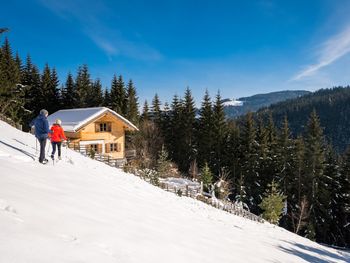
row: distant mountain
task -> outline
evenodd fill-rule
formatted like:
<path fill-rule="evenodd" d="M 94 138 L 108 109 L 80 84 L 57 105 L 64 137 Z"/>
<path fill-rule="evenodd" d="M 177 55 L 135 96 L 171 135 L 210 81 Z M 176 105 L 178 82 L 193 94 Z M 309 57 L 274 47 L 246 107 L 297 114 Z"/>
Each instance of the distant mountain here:
<path fill-rule="evenodd" d="M 305 126 L 312 111 L 315 109 L 320 118 L 321 125 L 323 128 L 327 141 L 331 143 L 335 149 L 341 152 L 350 146 L 350 86 L 346 87 L 338 87 L 330 89 L 322 89 L 298 98 L 274 104 L 269 107 L 260 110 L 254 115 L 267 119 L 269 112 L 271 112 L 276 125 L 279 126 L 281 125 L 285 116 L 287 116 L 291 132 L 295 136 L 302 134 L 305 130 Z"/>
<path fill-rule="evenodd" d="M 249 111 L 254 112 L 264 107 L 266 107 L 279 102 L 303 96 L 310 93 L 309 91 L 301 90 L 294 91 L 289 90 L 285 91 L 272 92 L 265 94 L 259 94 L 248 97 L 244 97 L 237 99 L 239 100 L 233 99 L 234 100 L 228 99 L 223 100 L 224 105 L 226 114 L 228 118 L 235 118 L 239 116 L 243 115 Z"/>

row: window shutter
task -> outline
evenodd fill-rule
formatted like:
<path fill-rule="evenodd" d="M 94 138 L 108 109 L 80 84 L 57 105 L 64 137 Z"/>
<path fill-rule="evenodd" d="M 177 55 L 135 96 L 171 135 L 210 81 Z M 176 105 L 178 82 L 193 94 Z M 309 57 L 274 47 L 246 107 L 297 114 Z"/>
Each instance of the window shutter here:
<path fill-rule="evenodd" d="M 108 153 L 110 152 L 110 144 L 106 143 L 108 144 L 105 144 L 105 152 Z"/>
<path fill-rule="evenodd" d="M 107 131 L 110 132 L 111 132 L 112 128 L 112 126 L 111 128 L 112 124 L 113 123 L 109 122 L 107 124 Z"/>
<path fill-rule="evenodd" d="M 100 132 L 100 124 L 99 123 L 95 123 L 95 132 Z"/>

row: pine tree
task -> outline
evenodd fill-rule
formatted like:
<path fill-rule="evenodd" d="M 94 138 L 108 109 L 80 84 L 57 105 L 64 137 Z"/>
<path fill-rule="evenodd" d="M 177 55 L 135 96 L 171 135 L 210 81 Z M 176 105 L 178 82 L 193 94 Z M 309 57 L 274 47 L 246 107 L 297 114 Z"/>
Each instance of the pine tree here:
<path fill-rule="evenodd" d="M 102 85 L 100 80 L 98 79 L 96 79 L 92 84 L 91 88 L 91 92 L 88 94 L 87 99 L 87 106 L 90 107 L 97 107 L 102 106 L 103 102 Z"/>
<path fill-rule="evenodd" d="M 336 189 L 332 190 L 333 200 L 333 207 L 332 216 L 333 214 L 335 219 L 332 225 L 331 233 L 340 233 L 334 238 L 337 238 L 335 244 L 339 246 L 350 247 L 350 193 L 350 148 L 348 148 L 344 155 L 341 163 L 340 172 L 334 180 L 336 181 Z M 336 231 L 332 229 L 337 228 Z"/>
<path fill-rule="evenodd" d="M 171 167 L 171 163 L 168 159 L 168 153 L 163 145 L 159 154 L 157 162 L 156 169 L 158 173 L 159 177 L 167 177 L 169 174 Z"/>
<path fill-rule="evenodd" d="M 44 68 L 43 73 L 41 77 L 41 90 L 42 98 L 36 98 L 37 100 L 41 100 L 43 104 L 42 107 L 48 110 L 49 114 L 51 114 L 55 112 L 60 108 L 59 95 L 58 87 L 59 83 L 57 73 L 55 69 L 51 70 L 48 64 L 46 64 Z"/>
<path fill-rule="evenodd" d="M 325 155 L 324 150 L 324 141 L 322 129 L 320 126 L 319 119 L 315 110 L 311 114 L 307 126 L 305 146 L 305 170 L 307 177 L 307 182 L 308 190 L 307 194 L 310 205 L 310 220 L 307 229 L 307 237 L 311 239 L 318 239 L 318 235 L 322 231 L 322 222 L 326 221 L 325 216 L 326 210 L 325 205 L 324 195 L 328 193 L 327 186 L 323 184 L 324 182 Z"/>
<path fill-rule="evenodd" d="M 208 163 L 212 163 L 212 151 L 214 142 L 213 123 L 213 116 L 212 105 L 208 90 L 206 90 L 201 106 L 199 114 L 199 123 L 197 127 L 196 137 L 198 152 L 198 160 L 199 166 L 203 166 L 206 162 Z"/>
<path fill-rule="evenodd" d="M 152 119 L 157 126 L 160 127 L 161 127 L 162 120 L 161 103 L 158 94 L 156 93 L 152 101 L 152 105 L 151 109 L 152 115 Z"/>
<path fill-rule="evenodd" d="M 253 213 L 259 213 L 260 210 L 256 201 L 260 198 L 259 193 L 261 190 L 261 185 L 259 185 L 260 178 L 258 171 L 258 164 L 259 166 L 257 148 L 258 144 L 256 140 L 256 134 L 255 123 L 252 116 L 252 113 L 248 113 L 245 118 L 241 131 L 241 141 L 240 150 L 241 158 L 240 156 L 241 169 L 242 177 L 244 181 L 240 183 L 244 186 L 246 195 L 246 199 L 242 201 L 247 204 Z"/>
<path fill-rule="evenodd" d="M 227 135 L 228 131 L 223 104 L 221 98 L 220 92 L 217 92 L 216 99 L 213 108 L 213 134 L 215 138 L 213 142 L 213 146 L 212 150 L 214 154 L 211 165 L 212 169 L 214 172 L 214 176 L 219 177 L 220 172 L 223 167 L 224 161 L 224 157 Z"/>
<path fill-rule="evenodd" d="M 323 222 L 324 226 L 324 232 L 319 234 L 319 238 L 321 238 L 324 243 L 340 246 L 346 246 L 346 242 L 344 238 L 344 230 L 343 226 L 347 223 L 343 221 L 345 215 L 343 212 L 344 206 L 346 203 L 346 194 L 343 193 L 344 182 L 342 182 L 342 176 L 339 158 L 335 152 L 333 151 L 331 147 L 328 147 L 326 154 L 325 170 L 324 171 L 326 183 L 328 187 L 329 192 L 329 196 L 325 196 L 329 201 L 326 208 L 327 210 L 327 221 Z"/>
<path fill-rule="evenodd" d="M 103 99 L 103 106 L 106 107 L 111 107 L 111 98 L 109 90 L 106 88 L 104 92 Z"/>
<path fill-rule="evenodd" d="M 229 177 L 231 181 L 231 183 L 235 186 L 236 194 L 238 194 L 240 188 L 239 183 L 239 181 L 241 177 L 241 170 L 240 159 L 239 159 L 241 155 L 240 150 L 240 129 L 236 122 L 232 120 L 228 122 L 228 132 L 227 145 L 225 155 L 225 167 L 227 167 L 229 173 Z"/>
<path fill-rule="evenodd" d="M 256 198 L 255 202 L 258 204 L 261 202 L 264 189 L 266 189 L 268 185 L 273 179 L 274 174 L 270 172 L 271 167 L 271 163 L 269 143 L 269 133 L 268 129 L 264 125 L 263 121 L 260 117 L 257 127 L 256 139 L 257 143 L 257 153 L 258 157 L 257 168 L 257 175 L 254 182 L 256 186 L 254 191 Z"/>
<path fill-rule="evenodd" d="M 51 107 L 51 112 L 53 113 L 60 109 L 61 109 L 60 98 L 59 81 L 57 72 L 55 68 L 53 68 L 51 72 L 50 91 L 51 89 L 50 95 L 49 102 L 52 106 Z"/>
<path fill-rule="evenodd" d="M 144 121 L 149 121 L 150 117 L 149 119 L 149 109 L 147 100 L 145 100 L 142 113 L 141 118 L 141 119 L 144 123 Z"/>
<path fill-rule="evenodd" d="M 213 176 L 207 163 L 205 163 L 203 168 L 201 170 L 201 180 L 203 184 L 203 189 L 205 192 L 209 192 L 213 181 Z"/>
<path fill-rule="evenodd" d="M 117 78 L 117 77 L 118 76 L 114 75 L 112 80 L 110 96 L 111 102 L 111 106 L 113 110 L 122 115 L 125 116 L 127 111 L 126 106 L 126 97 L 124 84 L 123 79 L 121 75 Z"/>
<path fill-rule="evenodd" d="M 161 120 L 162 118 L 161 128 L 164 140 L 164 142 L 166 149 L 171 149 L 172 134 L 171 119 L 171 110 L 169 105 L 166 101 L 164 104 L 163 112 L 162 110 L 162 115 Z"/>
<path fill-rule="evenodd" d="M 178 164 L 181 162 L 182 158 L 181 146 L 180 142 L 182 141 L 182 113 L 183 103 L 181 99 L 179 99 L 177 95 L 175 95 L 172 102 L 171 106 L 170 125 L 170 130 L 171 132 L 169 138 L 171 139 L 167 143 L 169 154 L 171 160 Z M 181 171 L 184 172 L 188 172 L 186 171 Z"/>
<path fill-rule="evenodd" d="M 34 118 L 44 106 L 44 102 L 42 101 L 43 95 L 41 88 L 41 84 L 40 75 L 38 68 L 33 64 L 29 55 L 27 57 L 25 66 L 23 72 L 23 79 L 22 84 L 28 86 L 25 96 L 26 98 L 25 108 L 29 110 L 31 113 L 26 120 L 26 124 L 29 123 L 30 119 Z"/>
<path fill-rule="evenodd" d="M 71 109 L 76 107 L 77 106 L 77 102 L 76 98 L 77 96 L 75 88 L 76 87 L 74 81 L 73 77 L 71 73 L 68 73 L 67 79 L 66 80 L 65 85 L 62 90 L 61 102 L 62 108 L 67 109 Z"/>
<path fill-rule="evenodd" d="M 181 115 L 181 120 L 180 124 L 181 136 L 180 140 L 178 141 L 180 149 L 179 150 L 183 156 L 178 164 L 180 170 L 186 173 L 188 173 L 190 166 L 191 162 L 195 159 L 195 140 L 194 136 L 195 126 L 195 105 L 194 100 L 191 93 L 191 91 L 188 87 L 185 92 Z"/>
<path fill-rule="evenodd" d="M 129 80 L 127 87 L 127 114 L 126 116 L 128 120 L 135 124 L 138 124 L 138 118 L 139 114 L 138 109 L 139 105 L 138 104 L 138 98 L 136 94 L 136 90 L 132 81 L 133 80 Z"/>
<path fill-rule="evenodd" d="M 23 106 L 23 100 L 21 99 L 22 95 L 18 86 L 21 80 L 21 73 L 17 63 L 13 57 L 12 52 L 10 45 L 9 40 L 6 38 L 4 43 L 0 50 L 1 50 L 0 57 L 0 108 L 1 108 L 0 112 L 5 115 L 16 121 L 20 119 L 18 112 Z"/>
<path fill-rule="evenodd" d="M 92 85 L 88 68 L 86 64 L 80 67 L 79 67 L 77 75 L 75 82 L 75 89 L 77 97 L 76 103 L 78 108 L 88 107 L 87 102 L 87 97 L 89 93 L 92 89 Z"/>
<path fill-rule="evenodd" d="M 285 196 L 280 192 L 278 184 L 274 181 L 272 181 L 272 183 L 268 185 L 268 187 L 265 192 L 264 197 L 259 205 L 261 209 L 265 210 L 264 211 L 262 215 L 264 219 L 268 221 L 273 224 L 278 224 L 279 221 L 281 217 L 283 208 L 284 208 L 284 202 Z"/>

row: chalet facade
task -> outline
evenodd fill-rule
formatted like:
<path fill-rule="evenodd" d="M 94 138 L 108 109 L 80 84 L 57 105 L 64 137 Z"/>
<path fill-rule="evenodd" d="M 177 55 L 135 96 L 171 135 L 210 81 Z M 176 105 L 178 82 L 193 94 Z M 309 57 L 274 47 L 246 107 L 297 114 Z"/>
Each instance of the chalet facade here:
<path fill-rule="evenodd" d="M 50 125 L 51 126 L 57 118 L 63 121 L 61 125 L 65 132 L 66 137 L 70 139 L 70 147 L 77 147 L 80 151 L 93 152 L 96 154 L 106 155 L 116 159 L 125 159 L 125 131 L 136 131 L 139 129 L 128 120 L 111 109 L 104 107 L 96 107 L 92 108 L 84 108 L 60 110 L 47 117 Z"/>

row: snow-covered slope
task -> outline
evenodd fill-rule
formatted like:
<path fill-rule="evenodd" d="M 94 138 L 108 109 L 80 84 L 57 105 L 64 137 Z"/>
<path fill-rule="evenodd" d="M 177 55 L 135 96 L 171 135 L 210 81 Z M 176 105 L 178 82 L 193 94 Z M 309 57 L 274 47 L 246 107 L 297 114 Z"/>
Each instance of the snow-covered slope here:
<path fill-rule="evenodd" d="M 139 263 L 174 262 L 208 263 L 219 262 L 350 262 L 349 254 L 319 245 L 273 225 L 256 223 L 221 211 L 197 201 L 166 192 L 147 183 L 132 175 L 126 174 L 119 170 L 82 156 L 72 151 L 63 149 L 63 160 L 56 164 L 42 165 L 32 159 L 35 154 L 35 139 L 32 135 L 20 132 L 0 121 L 0 262 L 119 262 L 135 262 Z"/>

